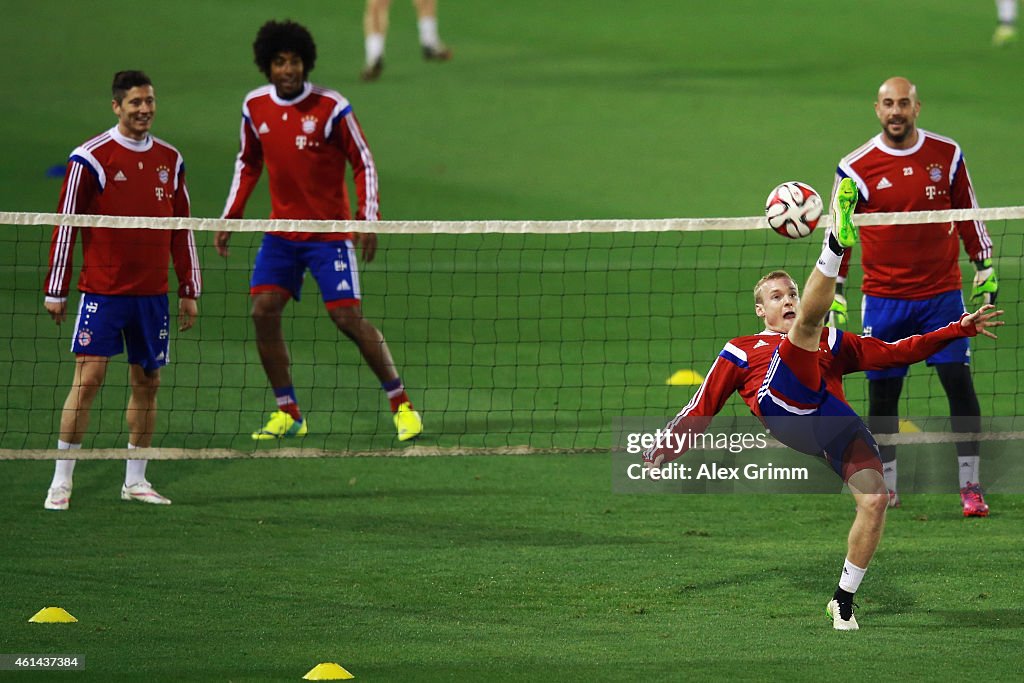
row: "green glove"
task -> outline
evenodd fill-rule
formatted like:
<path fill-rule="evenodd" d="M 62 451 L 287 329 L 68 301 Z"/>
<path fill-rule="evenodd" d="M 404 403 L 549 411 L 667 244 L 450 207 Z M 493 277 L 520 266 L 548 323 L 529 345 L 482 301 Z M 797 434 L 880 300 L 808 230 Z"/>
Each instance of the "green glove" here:
<path fill-rule="evenodd" d="M 830 327 L 838 328 L 846 326 L 848 321 L 848 310 L 846 298 L 843 294 L 836 293 L 828 314 L 826 318 L 826 325 Z"/>
<path fill-rule="evenodd" d="M 970 299 L 973 305 L 990 304 L 995 304 L 998 293 L 998 282 L 996 274 L 992 265 L 992 260 L 989 258 L 973 262 L 977 270 L 973 282 L 973 286 Z"/>

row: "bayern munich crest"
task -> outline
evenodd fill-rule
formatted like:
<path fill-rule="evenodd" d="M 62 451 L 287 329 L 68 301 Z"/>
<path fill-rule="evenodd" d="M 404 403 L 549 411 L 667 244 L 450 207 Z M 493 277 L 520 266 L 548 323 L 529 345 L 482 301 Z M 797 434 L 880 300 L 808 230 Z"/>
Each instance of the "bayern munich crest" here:
<path fill-rule="evenodd" d="M 158 177 L 161 184 L 167 184 L 169 180 L 170 176 L 170 169 L 165 166 L 159 166 L 157 170 Z"/>
<path fill-rule="evenodd" d="M 929 177 L 932 182 L 939 182 L 942 178 L 942 166 L 935 164 L 928 166 L 928 171 Z"/>
<path fill-rule="evenodd" d="M 92 336 L 90 330 L 81 330 L 77 336 L 77 341 L 80 346 L 84 347 L 89 345 L 92 340 Z"/>
<path fill-rule="evenodd" d="M 316 116 L 308 115 L 302 118 L 302 122 L 301 124 L 303 132 L 308 135 L 312 134 L 315 132 L 318 120 Z"/>

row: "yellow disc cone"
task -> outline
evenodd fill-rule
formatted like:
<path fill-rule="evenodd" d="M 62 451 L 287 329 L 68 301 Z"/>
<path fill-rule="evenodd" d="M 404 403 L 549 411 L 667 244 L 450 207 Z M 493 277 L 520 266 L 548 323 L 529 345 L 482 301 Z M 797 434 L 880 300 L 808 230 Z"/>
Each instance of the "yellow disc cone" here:
<path fill-rule="evenodd" d="M 680 386 L 691 386 L 700 385 L 705 379 L 698 373 L 690 369 L 678 370 L 665 382 L 667 385 Z"/>
<path fill-rule="evenodd" d="M 915 423 L 910 420 L 904 419 L 899 419 L 899 433 L 919 433 L 922 431 Z"/>
<path fill-rule="evenodd" d="M 302 679 L 311 680 L 342 680 L 353 679 L 356 677 L 337 663 L 320 663 L 304 675 Z"/>
<path fill-rule="evenodd" d="M 73 623 L 79 620 L 62 608 L 58 607 L 48 607 L 42 609 L 30 618 L 28 622 L 37 623 Z"/>

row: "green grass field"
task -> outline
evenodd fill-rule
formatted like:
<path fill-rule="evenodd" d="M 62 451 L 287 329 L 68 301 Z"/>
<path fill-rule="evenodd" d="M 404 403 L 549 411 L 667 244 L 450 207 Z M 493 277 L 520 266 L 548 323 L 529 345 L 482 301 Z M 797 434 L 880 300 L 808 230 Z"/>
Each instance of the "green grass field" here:
<path fill-rule="evenodd" d="M 852 508 L 846 496 L 613 495 L 608 455 L 156 462 L 150 478 L 175 504 L 162 510 L 119 502 L 121 462 L 82 462 L 70 512 L 46 513 L 40 507 L 52 466 L 47 462 L 3 462 L 0 653 L 81 652 L 88 661 L 80 680 L 296 680 L 319 661 L 338 661 L 362 680 L 542 680 L 819 679 L 842 672 L 867 678 L 1019 678 L 1024 600 L 1016 577 L 1023 510 L 1019 496 L 993 496 L 989 520 L 961 520 L 955 494 L 911 496 L 895 514 L 860 595 L 862 632 L 833 634 L 822 612 L 841 565 Z M 350 98 L 379 164 L 383 218 L 479 220 L 751 216 L 775 183 L 798 177 L 827 194 L 837 159 L 877 131 L 871 103 L 879 82 L 897 73 L 917 81 L 924 107 L 919 124 L 962 143 L 982 206 L 1020 205 L 1024 174 L 1022 45 L 997 52 L 988 42 L 996 20 L 991 2 L 865 0 L 855 6 L 793 2 L 669 3 L 442 1 L 441 30 L 456 58 L 443 66 L 420 60 L 410 3 L 395 1 L 384 78 L 362 85 L 361 2 L 185 2 L 147 6 L 52 1 L 4 3 L 0 35 L 8 49 L 8 103 L 1 115 L 0 211 L 54 211 L 60 183 L 44 174 L 76 145 L 113 124 L 107 88 L 114 70 L 142 67 L 153 76 L 161 103 L 154 132 L 183 151 L 195 216 L 219 216 L 230 181 L 242 96 L 261 83 L 248 46 L 267 18 L 295 18 L 312 28 L 321 55 L 312 78 Z M 428 428 L 420 443 L 455 448 L 519 445 L 562 449 L 607 447 L 616 416 L 673 414 L 693 390 L 663 383 L 678 368 L 704 372 L 725 339 L 759 329 L 745 297 L 760 273 L 781 266 L 803 278 L 818 246 L 759 233 L 685 235 L 385 237 L 378 261 L 362 269 L 366 312 L 384 331 Z M 257 237 L 238 235 L 227 263 L 215 255 L 210 234 L 200 234 L 206 288 L 198 327 L 173 341 L 174 362 L 164 372 L 157 445 L 252 449 L 247 435 L 269 411 L 270 395 L 253 346 L 245 291 Z M 39 306 L 49 229 L 0 228 L 0 449 L 51 448 L 72 368 L 67 326 L 57 329 Z M 334 450 L 395 447 L 375 378 L 324 318 L 313 283 L 287 320 L 296 380 L 313 432 L 303 445 Z M 1024 224 L 990 222 L 1009 326 L 974 345 L 977 384 L 986 415 L 1021 415 L 1020 286 Z M 124 376 L 115 365 L 95 412 L 87 447 L 123 447 Z M 904 414 L 943 415 L 946 402 L 932 372 L 919 367 L 905 390 Z M 56 603 L 81 620 L 65 627 L 27 624 L 34 611 Z M 270 202 L 263 187 L 250 201 L 248 217 L 266 217 Z M 864 407 L 864 381 L 854 376 L 846 384 L 854 407 Z"/>

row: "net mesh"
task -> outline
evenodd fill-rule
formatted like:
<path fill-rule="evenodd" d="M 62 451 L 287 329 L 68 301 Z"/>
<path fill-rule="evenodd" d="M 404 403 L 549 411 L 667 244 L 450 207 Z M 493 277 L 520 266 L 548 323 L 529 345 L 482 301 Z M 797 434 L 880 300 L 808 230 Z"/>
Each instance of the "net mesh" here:
<path fill-rule="evenodd" d="M 275 407 L 257 352 L 249 312 L 248 279 L 263 230 L 342 231 L 366 229 L 366 223 L 100 217 L 0 212 L 0 325 L 0 377 L 7 407 L 0 414 L 0 457 L 53 457 L 61 408 L 72 379 L 74 360 L 69 350 L 73 319 L 57 327 L 40 307 L 52 224 L 121 227 L 194 228 L 205 280 L 198 324 L 189 333 L 172 332 L 172 362 L 163 370 L 153 457 L 286 456 L 551 452 L 603 450 L 610 446 L 613 419 L 630 415 L 672 415 L 687 402 L 726 340 L 763 329 L 752 311 L 752 286 L 763 273 L 782 267 L 802 283 L 818 253 L 820 232 L 805 241 L 786 241 L 765 228 L 763 218 L 539 222 L 384 222 L 372 225 L 381 243 L 376 261 L 360 265 L 364 315 L 384 333 L 413 403 L 424 417 L 425 433 L 411 450 L 397 443 L 385 395 L 353 344 L 336 329 L 324 311 L 315 282 L 307 276 L 302 299 L 285 307 L 284 327 L 297 395 L 311 431 L 304 439 L 255 444 L 249 436 Z M 1010 309 L 998 343 L 975 342 L 972 365 L 983 416 L 1014 416 L 1024 407 L 1020 344 L 1013 322 L 1019 317 L 1020 265 L 1024 250 L 1024 206 L 993 209 L 872 216 L 878 222 L 931 222 L 983 218 L 994 241 L 1002 307 Z M 93 409 L 83 457 L 124 457 L 128 378 L 123 356 L 113 362 Z M 931 370 L 913 368 L 903 393 L 901 414 L 949 415 L 945 394 Z M 866 412 L 866 381 L 855 375 L 846 380 L 848 398 L 857 411 Z M 853 267 L 847 292 L 851 305 L 849 330 L 859 332 L 858 266 Z M 222 260 L 213 249 L 213 230 L 234 230 L 231 257 Z M 735 397 L 723 412 L 728 415 L 746 415 L 746 406 Z M 974 267 L 961 258 L 967 292 Z M 78 303 L 73 291 L 68 310 Z"/>

